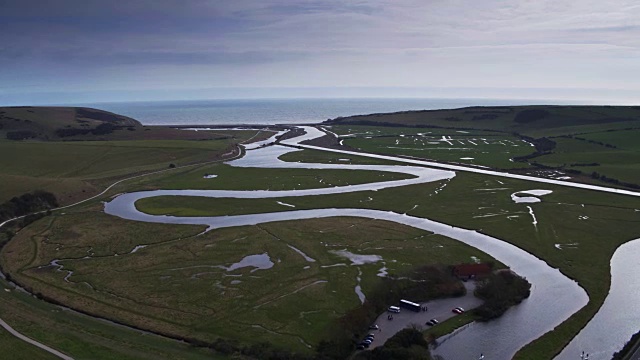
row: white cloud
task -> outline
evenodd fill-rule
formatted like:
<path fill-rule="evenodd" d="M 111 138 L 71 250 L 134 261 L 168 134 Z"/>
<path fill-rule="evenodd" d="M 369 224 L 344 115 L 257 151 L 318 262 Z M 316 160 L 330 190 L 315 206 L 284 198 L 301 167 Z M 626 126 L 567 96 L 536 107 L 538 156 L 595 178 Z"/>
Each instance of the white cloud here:
<path fill-rule="evenodd" d="M 257 0 L 185 2 L 175 1 L 139 1 L 117 9 L 103 1 L 80 2 L 67 10 L 72 14 L 86 16 L 103 25 L 100 31 L 82 31 L 92 23 L 56 21 L 65 9 L 51 9 L 52 19 L 29 32 L 30 21 L 20 23 L 2 37 L 5 55 L 0 80 L 20 88 L 20 72 L 41 73 L 41 79 L 56 79 L 55 72 L 68 74 L 59 80 L 74 85 L 134 88 L 147 87 L 272 86 L 433 86 L 527 88 L 583 88 L 640 90 L 640 53 L 640 5 L 634 0 L 577 0 L 573 1 L 529 0 L 389 0 L 321 1 Z M 75 73 L 94 75 L 98 83 L 67 75 Z M 56 87 L 26 75 L 38 88 Z M 150 15 L 142 10 L 151 6 Z M 19 18 L 20 10 L 10 15 Z M 38 16 L 46 16 L 46 7 Z"/>

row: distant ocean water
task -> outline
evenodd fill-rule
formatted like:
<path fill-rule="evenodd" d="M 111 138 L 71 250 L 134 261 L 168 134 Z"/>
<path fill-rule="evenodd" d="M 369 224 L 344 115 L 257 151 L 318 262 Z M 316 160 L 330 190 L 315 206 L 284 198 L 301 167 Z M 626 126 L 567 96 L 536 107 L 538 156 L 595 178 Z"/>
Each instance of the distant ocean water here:
<path fill-rule="evenodd" d="M 467 99 L 390 99 L 257 99 L 180 101 L 81 104 L 105 110 L 131 117 L 146 125 L 218 125 L 315 123 L 341 116 L 414 110 L 444 109 L 471 106 L 523 105 L 530 104 L 553 104 L 554 102 L 546 100 Z"/>

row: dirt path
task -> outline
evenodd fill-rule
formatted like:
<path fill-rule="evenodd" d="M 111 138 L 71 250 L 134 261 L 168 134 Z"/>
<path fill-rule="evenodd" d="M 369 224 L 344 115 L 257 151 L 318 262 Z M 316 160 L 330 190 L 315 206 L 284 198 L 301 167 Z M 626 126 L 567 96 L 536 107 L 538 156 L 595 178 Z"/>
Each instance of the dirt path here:
<path fill-rule="evenodd" d="M 46 351 L 62 359 L 67 360 L 73 360 L 73 358 L 43 344 L 23 335 L 15 330 L 5 322 L 0 319 L 0 325 L 6 330 L 14 336 L 45 351 Z"/>

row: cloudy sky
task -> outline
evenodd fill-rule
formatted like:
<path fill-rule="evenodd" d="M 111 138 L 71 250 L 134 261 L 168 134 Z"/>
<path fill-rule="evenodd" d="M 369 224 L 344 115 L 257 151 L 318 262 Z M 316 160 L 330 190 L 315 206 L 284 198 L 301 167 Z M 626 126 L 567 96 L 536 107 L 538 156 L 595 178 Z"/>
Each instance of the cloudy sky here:
<path fill-rule="evenodd" d="M 281 0 L 113 0 L 62 0 L 58 1 L 0 0 L 0 105 L 19 103 L 40 103 L 252 97 L 457 97 L 480 98 L 503 97 L 547 99 L 592 100 L 604 103 L 640 103 L 640 3 L 636 0 L 369 0 L 303 1 Z"/>

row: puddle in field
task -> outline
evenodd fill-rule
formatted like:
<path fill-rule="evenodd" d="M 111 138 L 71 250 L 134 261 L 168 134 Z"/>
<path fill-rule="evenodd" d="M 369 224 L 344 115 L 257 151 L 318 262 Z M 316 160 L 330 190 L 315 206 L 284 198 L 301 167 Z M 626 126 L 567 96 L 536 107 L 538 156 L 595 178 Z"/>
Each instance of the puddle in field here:
<path fill-rule="evenodd" d="M 516 203 L 534 203 L 541 202 L 540 196 L 548 195 L 554 191 L 550 190 L 527 190 L 525 191 L 519 191 L 511 194 L 511 199 Z M 525 196 L 527 195 L 533 195 L 531 196 Z"/>
<path fill-rule="evenodd" d="M 387 267 L 383 265 L 383 267 L 379 269 L 377 274 L 376 275 L 376 276 L 381 277 L 386 277 L 388 274 L 388 269 Z"/>
<path fill-rule="evenodd" d="M 278 203 L 280 205 L 286 206 L 289 207 L 297 207 L 294 205 L 278 201 L 275 202 Z"/>
<path fill-rule="evenodd" d="M 272 268 L 275 264 L 271 260 L 267 252 L 262 254 L 250 255 L 245 257 L 241 260 L 239 262 L 235 263 L 230 266 L 225 268 L 227 272 L 228 271 L 233 271 L 241 268 L 250 267 L 254 267 L 254 269 L 250 272 L 254 272 L 258 270 L 263 270 Z"/>
<path fill-rule="evenodd" d="M 338 250 L 336 251 L 329 251 L 332 253 L 350 260 L 352 264 L 350 265 L 363 265 L 369 263 L 375 263 L 384 259 L 378 255 L 369 255 L 355 254 L 350 252 L 346 250 Z"/>
<path fill-rule="evenodd" d="M 146 245 L 138 245 L 134 247 L 129 254 L 131 254 L 135 253 L 141 249 L 145 248 L 146 247 L 148 246 Z"/>
<path fill-rule="evenodd" d="M 354 290 L 359 299 L 362 304 L 364 304 L 366 297 L 361 288 L 361 280 L 362 272 L 359 268 L 358 270 L 358 274 L 356 278 L 357 285 L 355 286 Z"/>

